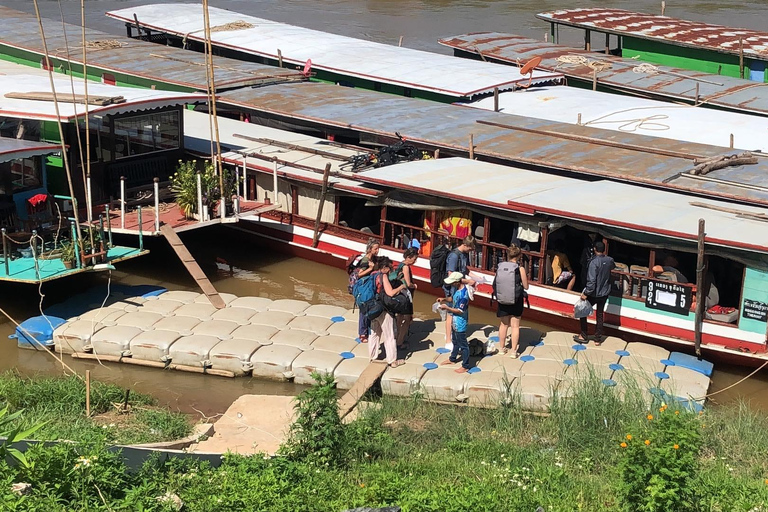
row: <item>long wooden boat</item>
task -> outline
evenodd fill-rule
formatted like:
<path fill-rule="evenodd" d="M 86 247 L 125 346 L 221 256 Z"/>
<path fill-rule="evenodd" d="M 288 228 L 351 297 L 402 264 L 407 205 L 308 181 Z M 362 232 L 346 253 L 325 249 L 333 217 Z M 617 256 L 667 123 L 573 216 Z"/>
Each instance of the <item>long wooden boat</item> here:
<path fill-rule="evenodd" d="M 714 74 L 745 78 L 758 82 L 768 82 L 768 32 L 710 24 L 618 9 L 602 8 L 578 8 L 557 10 L 537 14 L 537 18 L 550 23 L 553 41 L 557 42 L 558 27 L 562 25 L 584 30 L 587 49 L 593 32 L 600 34 L 618 36 L 621 55 L 627 58 L 639 58 L 644 61 L 696 70 Z"/>

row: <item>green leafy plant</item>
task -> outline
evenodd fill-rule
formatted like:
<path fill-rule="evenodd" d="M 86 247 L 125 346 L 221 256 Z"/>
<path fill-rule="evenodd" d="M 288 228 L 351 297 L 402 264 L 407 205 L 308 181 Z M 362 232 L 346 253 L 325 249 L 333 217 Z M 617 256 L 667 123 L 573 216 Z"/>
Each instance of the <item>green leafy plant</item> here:
<path fill-rule="evenodd" d="M 60 257 L 62 261 L 67 262 L 74 262 L 76 257 L 75 252 L 75 244 L 70 242 L 62 242 L 60 252 Z"/>
<path fill-rule="evenodd" d="M 176 171 L 170 179 L 171 189 L 175 196 L 175 200 L 186 217 L 191 218 L 194 213 L 201 214 L 198 211 L 197 178 L 198 169 L 200 171 L 201 181 L 202 204 L 209 207 L 209 211 L 213 210 L 221 196 L 218 184 L 218 178 L 214 165 L 210 162 L 204 162 L 201 170 L 197 160 L 187 161 L 179 160 Z"/>
<path fill-rule="evenodd" d="M 622 480 L 619 485 L 619 491 L 626 509 L 633 511 L 653 512 L 689 510 L 693 508 L 695 495 L 693 483 L 698 465 L 698 458 L 701 442 L 700 424 L 695 413 L 679 406 L 671 408 L 663 403 L 658 409 L 648 413 L 633 431 L 625 434 L 619 445 L 622 457 L 619 464 Z"/>
<path fill-rule="evenodd" d="M 8 455 L 13 458 L 24 467 L 29 467 L 30 464 L 24 454 L 13 446 L 12 444 L 25 440 L 45 425 L 48 422 L 39 422 L 26 429 L 23 429 L 20 423 L 12 427 L 11 426 L 15 421 L 21 417 L 23 410 L 10 413 L 8 404 L 0 412 L 0 436 L 6 439 L 0 442 L 0 461 L 4 461 Z"/>

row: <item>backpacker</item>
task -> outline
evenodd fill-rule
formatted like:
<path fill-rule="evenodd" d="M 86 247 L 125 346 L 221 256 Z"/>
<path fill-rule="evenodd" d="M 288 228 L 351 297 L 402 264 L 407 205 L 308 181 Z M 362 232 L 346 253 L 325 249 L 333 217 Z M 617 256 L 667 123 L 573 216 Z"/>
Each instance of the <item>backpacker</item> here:
<path fill-rule="evenodd" d="M 363 257 L 361 253 L 348 257 L 345 264 L 347 272 L 349 277 L 348 284 L 348 293 L 353 295 L 353 289 L 355 284 L 359 278 L 358 270 L 358 266 Z"/>
<path fill-rule="evenodd" d="M 446 277 L 446 262 L 447 258 L 450 253 L 450 250 L 444 243 L 434 249 L 430 257 L 430 280 L 432 287 L 439 288 L 444 285 L 444 280 Z"/>
<path fill-rule="evenodd" d="M 494 283 L 495 293 L 495 297 L 499 304 L 506 305 L 512 305 L 522 298 L 523 294 L 523 288 L 520 278 L 518 262 L 502 262 L 498 267 Z"/>
<path fill-rule="evenodd" d="M 357 280 L 353 288 L 352 294 L 355 300 L 355 305 L 360 308 L 361 313 L 368 317 L 369 321 L 375 319 L 385 310 L 380 296 L 376 290 L 376 280 L 382 274 L 378 272 L 374 272 Z"/>

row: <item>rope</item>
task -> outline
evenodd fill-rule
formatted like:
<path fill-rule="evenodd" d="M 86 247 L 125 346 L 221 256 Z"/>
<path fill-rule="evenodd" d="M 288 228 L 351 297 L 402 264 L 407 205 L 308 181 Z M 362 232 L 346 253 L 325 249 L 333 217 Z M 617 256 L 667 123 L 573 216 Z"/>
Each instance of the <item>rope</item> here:
<path fill-rule="evenodd" d="M 670 129 L 671 126 L 658 122 L 669 118 L 669 116 L 664 114 L 655 114 L 634 119 L 625 119 L 607 120 L 605 119 L 622 113 L 640 110 L 664 108 L 692 108 L 688 105 L 681 105 L 677 106 L 666 106 L 660 107 L 656 106 L 642 107 L 635 107 L 612 112 L 599 117 L 593 120 L 582 123 L 582 126 L 604 124 L 624 123 L 618 127 L 618 131 L 630 132 L 634 132 L 641 129 L 652 131 L 665 131 Z"/>
<path fill-rule="evenodd" d="M 558 65 L 555 69 L 561 64 L 574 65 L 579 65 L 587 67 L 598 73 L 604 70 L 612 68 L 611 64 L 607 62 L 603 62 L 589 59 L 581 55 L 562 55 L 557 58 Z"/>
<path fill-rule="evenodd" d="M 643 63 L 634 67 L 633 70 L 634 73 L 644 73 L 648 74 L 653 75 L 660 73 L 660 71 L 658 67 L 648 63 Z"/>
<path fill-rule="evenodd" d="M 88 50 L 98 51 L 103 50 L 111 50 L 129 46 L 129 44 L 115 39 L 106 39 L 104 40 L 96 40 L 86 41 L 85 45 L 79 44 L 75 46 L 68 45 L 64 48 L 58 48 L 54 50 L 54 53 L 58 55 L 64 54 L 68 56 L 70 55 L 70 50 L 81 50 L 84 48 Z"/>
<path fill-rule="evenodd" d="M 233 31 L 254 28 L 254 24 L 241 20 L 227 23 L 209 28 L 210 33 L 216 32 Z M 186 33 L 182 39 L 182 47 L 186 48 L 188 37 L 192 34 L 200 32 L 205 32 L 205 28 Z"/>
<path fill-rule="evenodd" d="M 762 365 L 746 376 L 738 381 L 724 388 L 719 390 L 712 393 L 706 394 L 701 397 L 693 399 L 695 401 L 704 399 L 709 398 L 723 392 L 728 390 L 740 384 L 753 376 L 767 366 L 768 366 L 768 361 L 765 361 Z"/>

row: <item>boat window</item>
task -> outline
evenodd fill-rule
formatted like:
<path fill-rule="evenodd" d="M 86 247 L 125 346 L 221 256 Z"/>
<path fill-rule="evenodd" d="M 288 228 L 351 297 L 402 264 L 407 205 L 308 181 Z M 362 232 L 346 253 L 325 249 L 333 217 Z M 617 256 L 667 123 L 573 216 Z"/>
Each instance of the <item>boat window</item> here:
<path fill-rule="evenodd" d="M 339 206 L 338 223 L 342 226 L 357 230 L 364 230 L 372 234 L 379 234 L 380 228 L 381 208 L 378 206 L 366 206 L 366 199 L 357 197 L 345 196 L 338 196 Z"/>
<path fill-rule="evenodd" d="M 179 111 L 174 111 L 146 114 L 137 116 L 114 118 L 115 158 L 117 159 L 155 152 L 176 149 L 180 148 L 180 134 Z"/>
<path fill-rule="evenodd" d="M 99 162 L 109 162 L 112 158 L 111 150 L 112 144 L 112 139 L 109 124 L 107 118 L 96 118 L 94 117 L 89 119 L 89 130 L 90 134 L 88 144 L 90 148 L 90 157 L 92 163 Z M 83 150 L 85 151 L 86 139 L 85 120 L 79 120 L 78 123 Z"/>
<path fill-rule="evenodd" d="M 18 192 L 38 188 L 42 186 L 42 172 L 39 158 L 33 158 L 29 159 L 19 159 L 0 163 L 0 195 L 11 195 Z"/>
<path fill-rule="evenodd" d="M 705 287 L 703 293 L 705 300 L 705 320 L 736 325 L 738 321 L 745 267 L 743 264 L 717 256 L 707 256 L 707 271 L 705 277 Z"/>

